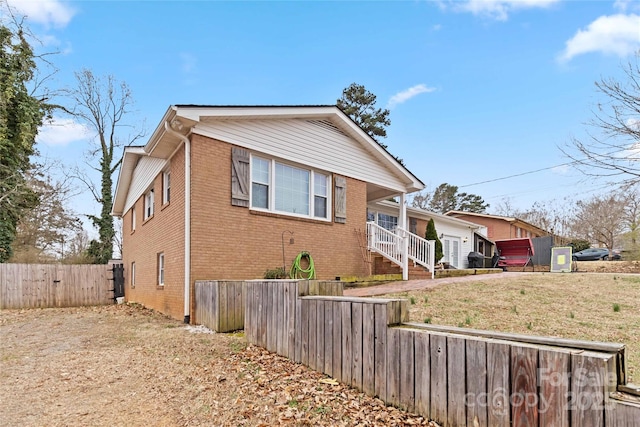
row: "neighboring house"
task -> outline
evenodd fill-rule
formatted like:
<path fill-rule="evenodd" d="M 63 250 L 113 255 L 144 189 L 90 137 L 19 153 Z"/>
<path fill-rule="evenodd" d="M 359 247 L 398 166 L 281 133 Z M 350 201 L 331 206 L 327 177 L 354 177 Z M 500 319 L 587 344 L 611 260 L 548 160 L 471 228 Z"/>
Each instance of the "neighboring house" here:
<path fill-rule="evenodd" d="M 458 211 L 448 211 L 446 215 L 485 226 L 487 229 L 487 237 L 492 240 L 498 240 L 518 238 L 532 238 L 547 236 L 551 234 L 543 229 L 542 229 L 524 221 L 514 217 L 508 217 L 478 213 Z"/>
<path fill-rule="evenodd" d="M 401 212 L 405 212 L 406 194 L 423 189 L 425 185 L 335 106 L 266 106 L 260 107 L 176 105 L 169 108 L 144 147 L 126 147 L 115 192 L 112 214 L 123 219 L 123 258 L 126 280 L 126 300 L 140 303 L 189 323 L 194 306 L 194 282 L 200 280 L 263 278 L 266 270 L 289 265 L 299 252 L 308 251 L 313 258 L 318 279 L 332 279 L 342 276 L 371 274 L 361 237 L 367 226 L 367 205 L 397 196 L 402 202 Z"/>
<path fill-rule="evenodd" d="M 443 245 L 443 255 L 442 261 L 455 268 L 466 268 L 468 264 L 468 253 L 473 252 L 479 252 L 488 257 L 492 256 L 492 244 L 486 235 L 487 231 L 485 226 L 480 225 L 464 220 L 412 207 L 406 208 L 408 218 L 407 222 L 409 232 L 425 238 L 427 222 L 432 218 L 438 235 Z M 368 204 L 367 219 L 374 222 L 383 227 L 391 230 L 397 226 L 400 207 L 397 202 L 385 200 Z"/>

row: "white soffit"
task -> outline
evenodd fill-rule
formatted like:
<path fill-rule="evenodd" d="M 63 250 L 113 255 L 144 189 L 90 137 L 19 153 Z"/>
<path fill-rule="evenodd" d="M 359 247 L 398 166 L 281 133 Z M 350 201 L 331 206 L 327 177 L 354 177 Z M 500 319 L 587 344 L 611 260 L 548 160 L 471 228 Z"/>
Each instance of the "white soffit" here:
<path fill-rule="evenodd" d="M 133 172 L 131 182 L 123 210 L 123 213 L 128 211 L 138 199 L 141 196 L 147 191 L 153 183 L 156 176 L 165 168 L 169 161 L 165 159 L 150 157 L 141 157 Z"/>

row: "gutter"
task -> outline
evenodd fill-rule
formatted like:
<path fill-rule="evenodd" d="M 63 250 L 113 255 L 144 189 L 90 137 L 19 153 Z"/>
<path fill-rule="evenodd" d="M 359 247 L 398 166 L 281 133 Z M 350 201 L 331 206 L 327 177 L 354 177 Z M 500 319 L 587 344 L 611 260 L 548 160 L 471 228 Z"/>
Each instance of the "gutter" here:
<path fill-rule="evenodd" d="M 190 176 L 191 166 L 191 150 L 189 138 L 179 133 L 172 129 L 168 121 L 164 121 L 165 132 L 182 140 L 185 146 L 185 198 L 184 227 L 185 231 L 184 240 L 185 245 L 184 264 L 184 323 L 190 324 L 190 245 L 190 206 L 191 184 Z"/>

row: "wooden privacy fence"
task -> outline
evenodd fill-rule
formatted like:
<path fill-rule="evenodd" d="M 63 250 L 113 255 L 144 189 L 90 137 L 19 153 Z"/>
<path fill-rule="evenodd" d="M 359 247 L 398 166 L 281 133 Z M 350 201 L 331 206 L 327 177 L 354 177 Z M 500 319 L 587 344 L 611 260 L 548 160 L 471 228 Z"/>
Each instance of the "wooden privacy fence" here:
<path fill-rule="evenodd" d="M 0 264 L 0 309 L 63 307 L 113 304 L 114 300 L 111 265 L 68 265 L 46 264 Z"/>
<path fill-rule="evenodd" d="M 319 286 L 303 281 L 251 281 L 244 284 L 245 312 L 245 333 L 248 341 L 322 372 L 393 405 L 418 413 L 448 426 L 640 426 L 640 404 L 614 398 L 625 385 L 624 345 L 541 338 L 418 324 L 404 324 L 408 319 L 407 300 L 353 298 L 318 295 Z"/>

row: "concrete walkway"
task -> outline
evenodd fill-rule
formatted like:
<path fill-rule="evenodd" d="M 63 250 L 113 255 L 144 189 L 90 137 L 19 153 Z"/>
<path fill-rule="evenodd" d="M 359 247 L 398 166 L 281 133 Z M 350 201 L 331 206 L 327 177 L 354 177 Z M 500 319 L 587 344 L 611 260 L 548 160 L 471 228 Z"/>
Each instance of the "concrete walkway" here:
<path fill-rule="evenodd" d="M 456 277 L 442 278 L 430 280 L 414 280 L 394 282 L 373 286 L 357 288 L 344 289 L 344 296 L 362 297 L 377 296 L 386 294 L 428 289 L 447 284 L 480 281 L 487 281 L 499 279 L 520 277 L 532 275 L 540 275 L 544 273 L 524 272 L 500 272 L 502 273 L 475 275 Z"/>

